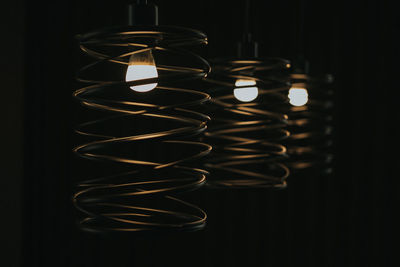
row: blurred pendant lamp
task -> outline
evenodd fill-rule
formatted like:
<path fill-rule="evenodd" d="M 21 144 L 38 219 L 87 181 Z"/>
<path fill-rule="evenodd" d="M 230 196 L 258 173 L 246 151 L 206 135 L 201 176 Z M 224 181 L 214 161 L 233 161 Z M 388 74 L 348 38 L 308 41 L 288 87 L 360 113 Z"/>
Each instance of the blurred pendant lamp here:
<path fill-rule="evenodd" d="M 209 117 L 191 110 L 192 106 L 200 105 L 209 100 L 209 95 L 195 90 L 182 89 L 179 85 L 181 80 L 202 79 L 210 72 L 210 65 L 201 57 L 188 51 L 187 46 L 206 44 L 208 39 L 205 34 L 196 30 L 184 28 L 158 25 L 158 11 L 157 6 L 147 1 L 137 1 L 127 7 L 128 21 L 126 25 L 98 30 L 77 36 L 81 51 L 92 60 L 78 71 L 77 81 L 84 86 L 73 93 L 74 98 L 83 106 L 84 112 L 78 116 L 85 120 L 77 125 L 75 131 L 79 144 L 73 150 L 77 156 L 77 167 L 76 176 L 78 181 L 73 202 L 79 213 L 78 225 L 83 230 L 91 232 L 145 232 L 194 231 L 204 227 L 207 215 L 199 208 L 173 196 L 194 190 L 205 184 L 207 171 L 194 167 L 189 163 L 208 154 L 211 150 L 211 146 L 198 140 L 198 136 L 205 131 Z"/>
<path fill-rule="evenodd" d="M 289 61 L 278 58 L 260 58 L 258 54 L 258 44 L 254 40 L 249 28 L 249 20 L 254 18 L 250 13 L 250 1 L 246 0 L 245 3 L 243 40 L 237 44 L 237 53 L 231 58 L 211 59 L 212 71 L 206 78 L 207 86 L 207 93 L 211 95 L 212 99 L 208 106 L 208 111 L 212 119 L 205 134 L 205 141 L 213 146 L 213 151 L 208 155 L 205 166 L 210 173 L 207 184 L 212 187 L 227 188 L 281 188 L 286 186 L 286 182 L 289 172 L 283 161 L 286 157 L 286 148 L 281 143 L 290 135 L 286 129 L 287 121 L 287 116 L 280 111 L 287 100 L 284 94 L 290 87 L 289 82 L 288 69 L 290 65 Z"/>
<path fill-rule="evenodd" d="M 291 81 L 292 85 L 287 94 L 289 104 L 287 113 L 289 117 L 289 125 L 290 137 L 284 141 L 288 150 L 289 158 L 287 163 L 293 175 L 304 172 L 309 174 L 311 170 L 318 173 L 332 173 L 332 131 L 333 89 L 332 91 L 333 76 L 329 74 L 320 75 L 322 74 L 311 75 L 310 70 L 310 65 L 305 56 L 305 52 L 307 47 L 307 41 L 305 29 L 306 22 L 307 0 L 299 0 L 298 20 L 296 33 L 295 44 L 296 57 L 292 62 L 292 68 Z"/>

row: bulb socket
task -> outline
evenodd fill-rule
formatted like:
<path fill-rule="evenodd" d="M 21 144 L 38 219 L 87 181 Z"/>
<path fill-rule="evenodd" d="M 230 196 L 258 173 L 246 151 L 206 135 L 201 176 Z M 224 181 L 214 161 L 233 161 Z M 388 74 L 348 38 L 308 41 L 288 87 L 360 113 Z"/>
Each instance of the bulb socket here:
<path fill-rule="evenodd" d="M 242 42 L 237 42 L 237 57 L 240 58 L 258 58 L 259 55 L 258 50 L 258 43 L 252 40 L 252 35 L 250 34 L 244 34 Z"/>
<path fill-rule="evenodd" d="M 159 7 L 154 4 L 150 3 L 149 4 L 147 0 L 143 1 L 141 1 L 137 0 L 136 3 L 128 5 L 128 24 L 129 26 L 140 25 L 158 25 L 158 8 Z"/>
<path fill-rule="evenodd" d="M 297 74 L 309 74 L 310 69 L 309 64 L 309 62 L 301 55 L 299 55 L 296 59 L 292 61 L 292 73 Z"/>

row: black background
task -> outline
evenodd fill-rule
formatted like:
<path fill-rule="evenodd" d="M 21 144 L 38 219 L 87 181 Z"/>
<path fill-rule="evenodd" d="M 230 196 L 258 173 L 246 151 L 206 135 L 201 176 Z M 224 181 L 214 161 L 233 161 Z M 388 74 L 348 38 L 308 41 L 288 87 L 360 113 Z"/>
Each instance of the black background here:
<path fill-rule="evenodd" d="M 392 156 L 398 115 L 394 93 L 397 88 L 394 82 L 395 18 L 394 5 L 387 1 L 308 1 L 306 11 L 305 34 L 305 54 L 311 63 L 311 70 L 315 73 L 332 72 L 335 76 L 335 141 L 336 171 L 333 177 L 308 176 L 289 180 L 289 187 L 283 191 L 256 190 L 199 192 L 198 203 L 210 214 L 207 229 L 201 232 L 149 238 L 129 235 L 107 236 L 88 235 L 77 230 L 74 224 L 74 213 L 71 203 L 71 147 L 73 102 L 70 94 L 75 87 L 74 77 L 79 56 L 75 34 L 118 23 L 122 19 L 125 1 L 86 1 L 15 1 L 3 18 L 4 69 L 3 98 L 5 123 L 4 134 L 5 152 L 2 202 L 5 206 L 2 216 L 5 250 L 3 259 L 12 261 L 8 266 L 158 266 L 394 266 L 395 251 L 392 220 L 397 211 L 394 205 L 395 181 L 394 167 L 398 160 Z M 234 51 L 234 42 L 240 39 L 243 28 L 243 1 L 157 1 L 160 12 L 160 24 L 186 26 L 207 32 L 210 43 L 204 54 L 209 57 L 231 56 Z M 294 0 L 276 1 L 252 1 L 252 28 L 256 38 L 261 43 L 260 56 L 277 56 L 293 59 L 297 46 L 295 36 L 299 18 L 299 2 Z"/>

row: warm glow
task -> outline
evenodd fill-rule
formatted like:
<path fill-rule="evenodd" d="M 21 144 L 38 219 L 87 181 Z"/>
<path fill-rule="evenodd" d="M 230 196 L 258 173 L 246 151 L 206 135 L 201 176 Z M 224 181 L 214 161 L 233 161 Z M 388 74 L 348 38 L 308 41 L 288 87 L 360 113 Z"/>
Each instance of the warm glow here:
<path fill-rule="evenodd" d="M 249 102 L 257 98 L 258 94 L 258 89 L 255 85 L 256 85 L 256 81 L 254 80 L 243 79 L 239 79 L 235 82 L 235 86 L 249 86 L 247 87 L 235 88 L 233 92 L 236 99 L 243 102 Z"/>
<path fill-rule="evenodd" d="M 157 78 L 158 74 L 154 59 L 150 50 L 145 52 L 133 54 L 130 58 L 129 63 L 126 74 L 126 82 L 140 80 L 142 79 Z M 152 83 L 148 84 L 134 86 L 130 86 L 131 89 L 138 92 L 147 92 L 152 90 L 157 87 L 158 83 Z"/>
<path fill-rule="evenodd" d="M 289 103 L 293 105 L 294 106 L 301 106 L 305 105 L 308 101 L 308 94 L 307 89 L 303 88 L 296 87 L 292 87 L 289 91 L 288 97 L 289 99 Z"/>

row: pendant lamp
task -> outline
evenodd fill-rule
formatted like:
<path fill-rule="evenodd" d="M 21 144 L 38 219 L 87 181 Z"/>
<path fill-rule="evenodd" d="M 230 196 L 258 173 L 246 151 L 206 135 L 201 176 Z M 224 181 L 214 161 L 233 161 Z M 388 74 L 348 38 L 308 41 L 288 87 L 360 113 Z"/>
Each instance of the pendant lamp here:
<path fill-rule="evenodd" d="M 207 91 L 213 98 L 208 105 L 208 111 L 212 119 L 205 134 L 205 141 L 213 146 L 213 151 L 208 157 L 205 166 L 211 173 L 207 184 L 212 187 L 229 188 L 285 188 L 289 170 L 283 162 L 287 156 L 286 149 L 282 142 L 290 135 L 287 129 L 287 115 L 281 111 L 287 100 L 284 93 L 290 88 L 289 75 L 290 62 L 280 58 L 260 58 L 258 54 L 258 44 L 253 39 L 248 27 L 249 21 L 249 9 L 250 1 L 246 1 L 245 16 L 245 28 L 242 41 L 237 44 L 237 53 L 230 58 L 215 59 L 211 60 L 212 71 L 206 80 L 209 85 Z"/>
<path fill-rule="evenodd" d="M 190 163 L 208 154 L 211 150 L 211 145 L 199 141 L 199 137 L 206 129 L 209 116 L 191 110 L 197 105 L 201 105 L 209 100 L 210 96 L 205 93 L 180 87 L 180 81 L 202 79 L 209 73 L 210 67 L 206 60 L 188 50 L 192 46 L 208 44 L 206 34 L 196 30 L 179 27 L 158 25 L 158 7 L 146 1 L 137 1 L 127 7 L 128 21 L 126 25 L 102 29 L 83 34 L 77 35 L 80 49 L 90 62 L 78 71 L 77 80 L 82 86 L 73 93 L 73 97 L 84 107 L 84 111 L 78 115 L 85 121 L 76 126 L 75 132 L 79 143 L 73 150 L 79 161 L 78 174 L 79 178 L 73 198 L 73 202 L 79 214 L 78 226 L 83 230 L 91 232 L 149 232 L 194 231 L 204 228 L 207 216 L 201 208 L 175 197 L 197 189 L 204 185 L 206 181 L 207 171 L 194 167 Z"/>
<path fill-rule="evenodd" d="M 307 41 L 305 31 L 307 6 L 305 0 L 300 0 L 295 46 L 294 50 L 298 53 L 292 62 L 291 75 L 291 81 L 292 85 L 287 93 L 288 103 L 288 108 L 287 112 L 289 119 L 288 129 L 291 133 L 289 138 L 285 140 L 285 144 L 288 150 L 289 158 L 287 163 L 293 175 L 302 173 L 311 174 L 328 174 L 333 172 L 333 109 L 334 105 L 333 100 L 333 87 L 334 77 L 330 74 L 313 74 L 310 70 L 310 63 L 306 58 L 305 53 Z"/>

